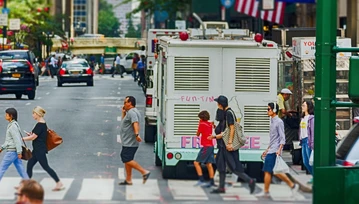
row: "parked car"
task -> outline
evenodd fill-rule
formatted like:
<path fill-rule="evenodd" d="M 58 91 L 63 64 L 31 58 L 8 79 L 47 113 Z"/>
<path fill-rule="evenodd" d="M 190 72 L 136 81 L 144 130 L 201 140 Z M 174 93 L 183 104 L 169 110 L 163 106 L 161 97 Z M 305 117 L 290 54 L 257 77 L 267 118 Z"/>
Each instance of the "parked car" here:
<path fill-rule="evenodd" d="M 340 166 L 352 166 L 359 165 L 359 117 L 357 117 L 353 119 L 355 123 L 348 132 L 346 136 L 338 143 L 336 150 L 336 164 Z"/>
<path fill-rule="evenodd" d="M 121 59 L 120 63 L 125 69 L 126 73 L 132 73 L 132 63 L 134 56 L 135 53 L 139 54 L 139 56 L 144 55 L 146 55 L 146 52 L 141 50 L 136 50 L 134 51 L 133 51 L 124 55 Z"/>
<path fill-rule="evenodd" d="M 58 71 L 57 77 L 58 83 L 56 84 L 60 87 L 65 83 L 87 83 L 87 86 L 93 86 L 94 84 L 93 78 L 94 74 L 93 70 L 90 67 L 88 63 L 85 59 L 76 59 L 72 60 L 63 62 L 62 66 L 61 67 Z"/>
<path fill-rule="evenodd" d="M 35 56 L 33 52 L 29 50 L 4 50 L 0 51 L 0 59 L 24 59 L 28 60 L 35 69 L 34 71 L 36 83 L 36 86 L 40 85 L 39 84 L 39 70 L 35 62 Z"/>
<path fill-rule="evenodd" d="M 114 68 L 114 57 L 110 57 L 112 58 L 104 58 L 105 64 L 105 74 L 108 73 L 112 73 L 112 72 Z"/>
<path fill-rule="evenodd" d="M 28 99 L 32 100 L 35 98 L 36 88 L 36 80 L 35 69 L 33 65 L 29 61 L 25 59 L 2 59 L 0 62 L 0 94 L 15 94 L 17 99 L 21 99 L 23 94 L 28 96 Z"/>

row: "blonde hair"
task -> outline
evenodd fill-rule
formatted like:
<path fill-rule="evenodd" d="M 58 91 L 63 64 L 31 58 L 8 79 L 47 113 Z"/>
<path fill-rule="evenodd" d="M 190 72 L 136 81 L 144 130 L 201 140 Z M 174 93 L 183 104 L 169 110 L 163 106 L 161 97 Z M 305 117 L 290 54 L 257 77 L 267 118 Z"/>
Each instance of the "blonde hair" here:
<path fill-rule="evenodd" d="M 45 117 L 44 116 L 46 112 L 42 107 L 38 106 L 37 106 L 33 109 L 33 113 L 35 113 L 41 117 Z"/>

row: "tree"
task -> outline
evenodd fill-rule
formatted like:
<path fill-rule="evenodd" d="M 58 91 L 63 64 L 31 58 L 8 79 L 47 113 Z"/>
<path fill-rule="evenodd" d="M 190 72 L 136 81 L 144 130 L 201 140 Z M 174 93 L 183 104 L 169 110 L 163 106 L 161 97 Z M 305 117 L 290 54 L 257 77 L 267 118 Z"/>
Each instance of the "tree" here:
<path fill-rule="evenodd" d="M 127 35 L 126 33 L 125 37 L 132 38 L 141 38 L 141 27 L 138 27 L 137 30 L 133 24 L 133 21 L 131 16 L 129 19 L 128 26 Z"/>
<path fill-rule="evenodd" d="M 119 35 L 119 29 L 120 25 L 119 21 L 115 16 L 112 5 L 108 4 L 106 0 L 100 0 L 99 10 L 98 27 L 98 32 L 105 35 L 107 37 L 118 37 Z"/>

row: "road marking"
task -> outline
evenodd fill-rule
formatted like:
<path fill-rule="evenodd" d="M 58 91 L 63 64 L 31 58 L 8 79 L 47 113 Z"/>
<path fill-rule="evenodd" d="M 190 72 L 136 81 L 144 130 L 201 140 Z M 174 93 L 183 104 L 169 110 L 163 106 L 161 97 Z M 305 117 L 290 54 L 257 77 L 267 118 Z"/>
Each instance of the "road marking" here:
<path fill-rule="evenodd" d="M 119 135 L 117 135 L 117 141 L 118 143 L 122 143 L 121 138 L 121 136 Z"/>
<path fill-rule="evenodd" d="M 122 119 L 122 117 L 118 116 L 117 119 L 117 121 L 121 121 Z"/>
<path fill-rule="evenodd" d="M 58 87 L 54 87 L 55 91 L 57 88 Z"/>
<path fill-rule="evenodd" d="M 27 106 L 31 104 L 32 103 L 26 103 L 25 105 Z"/>
<path fill-rule="evenodd" d="M 193 185 L 195 185 L 197 181 L 188 181 L 172 180 L 168 180 L 168 186 L 173 196 L 174 200 L 208 200 L 208 198 L 204 190 L 200 187 L 196 187 Z"/>
<path fill-rule="evenodd" d="M 47 92 L 46 95 L 49 95 L 50 93 L 51 92 Z"/>
<path fill-rule="evenodd" d="M 292 201 L 295 199 L 296 200 L 306 200 L 304 196 L 298 192 L 295 198 L 292 196 L 292 192 L 289 186 L 285 184 L 271 184 L 270 187 L 270 195 L 273 201 Z M 262 184 L 257 184 L 257 186 L 263 189 L 264 189 L 264 185 Z"/>
<path fill-rule="evenodd" d="M 79 200 L 112 200 L 114 189 L 114 179 L 83 179 L 81 189 L 79 194 L 77 198 Z"/>
<path fill-rule="evenodd" d="M 121 87 L 118 87 L 118 90 L 121 90 Z"/>
<path fill-rule="evenodd" d="M 48 173 L 44 170 L 33 170 L 33 173 Z"/>
<path fill-rule="evenodd" d="M 131 186 L 127 185 L 126 188 L 126 200 L 159 200 L 160 198 L 160 191 L 159 189 L 157 180 L 151 179 L 152 180 L 147 180 L 146 184 L 142 184 L 143 179 L 132 179 L 133 185 Z"/>
<path fill-rule="evenodd" d="M 118 95 L 120 95 L 120 92 L 117 92 Z"/>
<path fill-rule="evenodd" d="M 19 185 L 21 178 L 19 177 L 3 177 L 0 183 L 0 200 L 13 200 L 14 198 L 14 194 L 15 190 L 14 187 Z"/>
<path fill-rule="evenodd" d="M 61 182 L 62 182 L 65 188 L 64 190 L 60 191 L 53 191 L 51 190 L 55 187 L 55 183 L 53 179 L 51 178 L 45 178 L 39 183 L 43 186 L 45 193 L 45 200 L 63 200 L 71 185 L 74 180 L 73 178 L 61 178 Z"/>
<path fill-rule="evenodd" d="M 223 200 L 228 201 L 240 200 L 242 201 L 246 200 L 247 201 L 256 201 L 259 199 L 255 196 L 250 194 L 249 189 L 242 187 L 241 183 L 235 183 L 236 185 L 236 187 L 226 188 L 226 194 L 221 194 Z"/>
<path fill-rule="evenodd" d="M 41 99 L 43 97 L 39 97 L 36 99 Z"/>
<path fill-rule="evenodd" d="M 119 180 L 125 180 L 126 175 L 125 174 L 124 168 L 118 168 L 118 176 Z"/>

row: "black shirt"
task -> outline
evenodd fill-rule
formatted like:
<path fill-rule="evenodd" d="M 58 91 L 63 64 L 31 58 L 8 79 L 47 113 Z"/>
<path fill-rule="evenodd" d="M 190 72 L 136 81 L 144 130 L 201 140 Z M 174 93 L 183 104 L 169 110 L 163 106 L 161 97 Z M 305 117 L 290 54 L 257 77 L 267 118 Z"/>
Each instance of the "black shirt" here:
<path fill-rule="evenodd" d="M 38 122 L 35 126 L 32 132 L 38 136 L 32 143 L 33 147 L 33 151 L 39 152 L 37 151 L 43 151 L 47 152 L 46 139 L 47 141 L 47 127 L 46 123 L 42 123 Z"/>
<path fill-rule="evenodd" d="M 226 116 L 226 120 L 229 127 L 229 125 L 234 125 L 235 121 L 236 121 L 236 117 L 233 110 L 230 108 L 228 108 L 225 112 Z"/>

